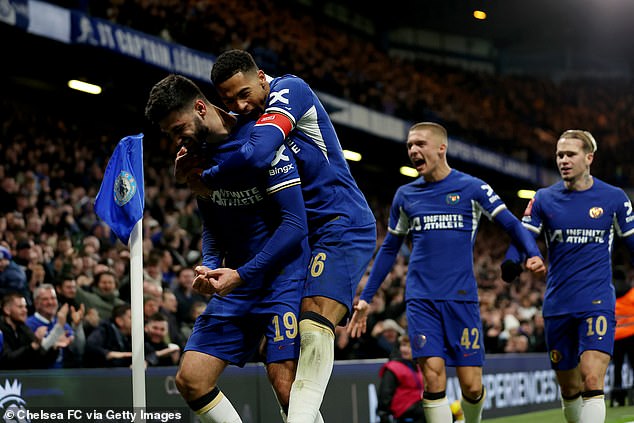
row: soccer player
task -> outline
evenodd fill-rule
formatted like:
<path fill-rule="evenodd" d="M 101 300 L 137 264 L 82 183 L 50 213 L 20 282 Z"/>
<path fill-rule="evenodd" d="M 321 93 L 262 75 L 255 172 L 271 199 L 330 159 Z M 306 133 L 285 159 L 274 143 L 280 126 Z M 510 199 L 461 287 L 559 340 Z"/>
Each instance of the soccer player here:
<path fill-rule="evenodd" d="M 546 342 L 552 367 L 555 371 L 561 388 L 563 413 L 567 422 L 595 423 L 605 421 L 604 379 L 613 349 L 615 330 L 615 292 L 612 282 L 611 250 L 615 233 L 622 237 L 630 252 L 634 252 L 634 216 L 631 202 L 624 191 L 593 177 L 589 171 L 598 145 L 591 133 L 583 130 L 566 130 L 558 139 L 556 153 L 556 162 L 562 180 L 549 187 L 538 190 L 524 213 L 523 223 L 535 236 L 544 233 L 548 248 L 549 271 L 543 308 Z M 503 264 L 503 278 L 508 281 L 514 280 L 521 270 L 517 249 L 511 244 Z"/>
<path fill-rule="evenodd" d="M 258 118 L 249 140 L 237 153 L 223 162 L 204 171 L 201 178 L 212 189 L 224 181 L 228 181 L 250 169 L 262 169 L 280 156 L 275 153 L 285 142 L 295 157 L 302 182 L 302 188 L 308 221 L 309 243 L 312 256 L 301 305 L 300 324 L 301 348 L 296 378 L 292 388 L 288 419 L 288 423 L 313 423 L 318 413 L 334 362 L 334 328 L 351 313 L 356 288 L 372 257 L 376 244 L 376 225 L 374 216 L 351 174 L 344 157 L 334 126 L 315 93 L 301 78 L 289 75 L 271 79 L 258 67 L 250 54 L 241 50 L 231 50 L 219 55 L 211 71 L 211 78 L 221 99 L 232 112 Z M 222 279 L 221 270 L 213 276 Z"/>
<path fill-rule="evenodd" d="M 278 148 L 277 159 L 269 168 L 257 173 L 234 178 L 206 196 L 197 198 L 203 222 L 203 263 L 197 267 L 194 288 L 204 294 L 214 294 L 204 312 L 196 321 L 184 353 L 176 378 L 177 388 L 202 422 L 241 422 L 237 412 L 217 386 L 218 378 L 229 363 L 241 366 L 257 352 L 262 336 L 267 337 L 263 355 L 270 381 L 282 408 L 286 409 L 295 372 L 299 348 L 297 317 L 309 256 L 306 235 L 306 216 L 296 166 L 286 146 Z M 243 145 L 253 127 L 254 120 L 237 119 L 211 104 L 193 82 L 182 76 L 170 75 L 152 87 L 146 110 L 147 118 L 158 125 L 169 138 L 181 146 L 177 159 L 177 168 L 182 169 L 180 162 L 190 150 L 204 149 L 199 157 L 208 157 L 208 165 L 222 162 Z M 231 285 L 219 290 L 213 287 L 209 273 L 223 263 L 235 269 L 231 275 Z"/>
<path fill-rule="evenodd" d="M 462 391 L 462 407 L 467 423 L 480 422 L 485 393 L 482 383 L 482 367 L 484 360 L 483 336 L 478 301 L 477 285 L 473 270 L 473 249 L 480 218 L 482 214 L 500 224 L 528 255 L 527 267 L 536 272 L 544 272 L 545 268 L 536 241 L 507 208 L 490 186 L 481 180 L 449 167 L 446 156 L 448 146 L 447 133 L 444 127 L 436 123 L 422 122 L 413 125 L 408 132 L 407 147 L 409 158 L 422 177 L 398 188 L 391 206 L 388 233 L 377 255 L 367 283 L 356 306 L 348 330 L 353 337 L 360 336 L 365 330 L 369 303 L 391 268 L 406 236 L 411 236 L 412 248 L 406 281 L 406 314 L 413 355 L 423 370 L 426 385 L 423 397 L 423 406 L 427 423 L 452 423 L 452 413 L 446 395 L 446 366 L 455 367 Z"/>

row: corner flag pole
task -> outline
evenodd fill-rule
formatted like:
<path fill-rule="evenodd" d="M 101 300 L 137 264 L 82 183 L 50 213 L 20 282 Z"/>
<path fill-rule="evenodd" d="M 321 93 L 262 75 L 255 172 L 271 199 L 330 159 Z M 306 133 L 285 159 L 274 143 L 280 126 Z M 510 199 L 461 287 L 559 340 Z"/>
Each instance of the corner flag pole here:
<path fill-rule="evenodd" d="M 143 259 L 142 236 L 142 218 L 136 224 L 131 234 L 130 243 L 130 266 L 131 288 L 132 346 L 132 373 L 133 403 L 134 411 L 141 409 L 145 410 L 146 405 L 144 340 L 143 291 Z"/>
<path fill-rule="evenodd" d="M 94 203 L 94 212 L 107 224 L 122 243 L 130 247 L 131 311 L 132 326 L 131 330 L 132 340 L 132 370 L 133 404 L 135 421 L 143 421 L 138 410 L 146 408 L 145 383 L 145 366 L 143 308 L 143 260 L 142 237 L 142 219 L 145 205 L 144 198 L 143 147 L 143 133 L 137 135 L 127 136 L 120 140 L 107 164 L 101 186 Z"/>

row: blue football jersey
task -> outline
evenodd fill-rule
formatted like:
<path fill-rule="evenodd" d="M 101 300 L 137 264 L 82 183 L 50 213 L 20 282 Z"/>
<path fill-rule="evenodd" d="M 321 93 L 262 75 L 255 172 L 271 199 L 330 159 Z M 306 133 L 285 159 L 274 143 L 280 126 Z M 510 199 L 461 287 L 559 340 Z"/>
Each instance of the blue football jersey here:
<path fill-rule="evenodd" d="M 311 88 L 301 79 L 292 75 L 286 75 L 270 80 L 270 92 L 264 114 L 259 118 L 248 142 L 232 158 L 203 172 L 203 180 L 213 187 L 218 184 L 232 179 L 238 170 L 253 167 L 261 170 L 275 159 L 275 153 L 285 140 L 289 150 L 294 154 L 302 183 L 302 188 L 309 225 L 309 233 L 312 234 L 326 223 L 343 216 L 350 226 L 364 226 L 375 222 L 374 216 L 366 200 L 351 174 L 333 125 L 323 106 Z"/>
<path fill-rule="evenodd" d="M 278 150 L 270 168 L 256 175 L 252 173 L 237 177 L 217 188 L 210 197 L 198 201 L 203 223 L 203 265 L 213 268 L 224 267 L 236 268 L 245 282 L 225 297 L 215 296 L 209 304 L 205 313 L 213 313 L 217 315 L 232 315 L 245 313 L 264 295 L 271 295 L 265 291 L 274 287 L 276 278 L 304 280 L 309 258 L 309 253 L 306 236 L 306 218 L 297 169 L 293 156 L 283 144 Z M 248 137 L 254 123 L 253 120 L 233 131 L 228 140 L 210 151 L 212 162 L 220 163 L 240 149 Z"/>
<path fill-rule="evenodd" d="M 612 274 L 611 251 L 615 234 L 624 238 L 634 234 L 634 217 L 631 203 L 625 192 L 594 177 L 594 183 L 590 189 L 583 191 L 573 191 L 566 189 L 563 181 L 538 191 L 529 204 L 522 220 L 525 227 L 535 233 L 544 233 L 548 249 L 549 266 L 543 312 L 544 316 L 551 316 L 577 312 L 597 310 L 615 310 L 615 292 L 612 283 Z"/>
<path fill-rule="evenodd" d="M 294 129 L 289 134 L 286 143 L 295 156 L 299 166 L 303 192 L 311 233 L 325 223 L 338 216 L 343 216 L 349 219 L 351 226 L 363 226 L 374 222 L 374 216 L 364 196 L 361 192 L 351 174 L 333 125 L 326 111 L 317 96 L 303 80 L 293 75 L 287 75 L 271 80 L 271 89 L 265 114 L 255 126 L 271 124 L 265 120 L 266 116 L 275 117 L 275 112 L 284 115 L 293 123 Z"/>
<path fill-rule="evenodd" d="M 389 232 L 400 237 L 408 235 L 412 237 L 412 249 L 409 262 L 406 284 L 406 299 L 413 299 L 478 301 L 477 285 L 473 269 L 473 251 L 480 218 L 484 213 L 490 220 L 507 207 L 488 184 L 479 179 L 453 169 L 446 178 L 437 182 L 426 182 L 422 177 L 397 189 L 391 208 L 388 228 Z"/>

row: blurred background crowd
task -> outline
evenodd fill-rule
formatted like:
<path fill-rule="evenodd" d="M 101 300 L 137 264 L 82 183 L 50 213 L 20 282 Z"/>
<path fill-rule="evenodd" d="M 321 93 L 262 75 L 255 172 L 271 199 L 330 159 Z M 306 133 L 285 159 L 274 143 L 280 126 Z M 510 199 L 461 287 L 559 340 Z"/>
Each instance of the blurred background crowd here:
<path fill-rule="evenodd" d="M 269 75 L 292 73 L 302 77 L 315 88 L 381 112 L 411 121 L 434 120 L 444 124 L 451 135 L 522 160 L 552 168 L 555 145 L 559 133 L 582 122 L 598 141 L 600 150 L 592 173 L 619 186 L 634 187 L 634 168 L 630 165 L 634 148 L 634 94 L 632 80 L 592 79 L 555 82 L 546 78 L 498 75 L 421 61 L 411 61 L 390 56 L 378 41 L 337 23 L 306 12 L 300 4 L 287 5 L 274 1 L 227 1 L 184 2 L 173 0 L 106 0 L 86 2 L 57 2 L 69 7 L 84 7 L 89 13 L 215 55 L 229 48 L 247 48 Z M 130 365 L 130 306 L 129 251 L 94 214 L 93 203 L 114 145 L 114 122 L 99 121 L 99 116 L 79 116 L 58 105 L 45 104 L 29 97 L 10 93 L 0 98 L 0 281 L 3 345 L 0 368 L 93 367 Z M 172 175 L 175 150 L 164 138 L 145 143 L 145 213 L 143 221 L 144 284 L 144 315 L 146 335 L 146 359 L 149 365 L 174 365 L 197 317 L 209 299 L 192 291 L 193 269 L 201 260 L 201 223 L 195 200 L 186 186 L 176 185 Z M 530 352 L 545 351 L 541 305 L 546 284 L 525 271 L 517 283 L 507 284 L 500 279 L 500 266 L 509 238 L 494 225 L 485 221 L 478 235 L 474 255 L 474 270 L 479 286 L 486 353 Z M 409 250 L 405 244 L 394 267 L 374 299 L 367 332 L 360 340 L 349 339 L 343 327 L 337 328 L 336 359 L 387 358 L 393 350 L 399 335 L 406 331 L 404 292 Z M 353 167 L 353 173 L 376 213 L 380 245 L 385 234 L 392 193 L 364 183 L 363 169 Z M 633 276 L 617 239 L 614 260 L 626 282 Z M 518 217 L 522 213 L 525 199 L 503 198 Z"/>

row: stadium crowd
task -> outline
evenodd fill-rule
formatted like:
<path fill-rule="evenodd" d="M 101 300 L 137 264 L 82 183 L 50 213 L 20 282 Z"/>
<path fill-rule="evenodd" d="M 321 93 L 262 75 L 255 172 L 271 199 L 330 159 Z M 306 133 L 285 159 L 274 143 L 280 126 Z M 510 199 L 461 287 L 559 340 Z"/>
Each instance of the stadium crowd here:
<path fill-rule="evenodd" d="M 312 87 L 378 111 L 412 121 L 441 121 L 452 135 L 529 162 L 550 166 L 557 137 L 562 129 L 583 126 L 601 141 L 601 153 L 593 165 L 593 170 L 611 184 L 634 186 L 634 169 L 627 165 L 634 157 L 634 101 L 632 80 L 587 78 L 555 82 L 547 78 L 505 75 L 469 71 L 428 61 L 411 61 L 390 53 L 387 37 L 378 30 L 372 37 L 323 15 L 318 7 L 310 8 L 297 2 L 284 2 L 277 0 L 232 2 L 227 0 L 200 2 L 181 2 L 173 0 L 141 0 L 129 2 L 112 0 L 91 3 L 87 10 L 94 15 L 215 55 L 231 48 L 249 49 L 263 70 L 274 76 L 290 73 L 303 77 Z"/>
<path fill-rule="evenodd" d="M 436 119 L 447 125 L 451 133 L 520 158 L 551 166 L 556 135 L 563 129 L 584 121 L 603 146 L 594 169 L 597 175 L 618 185 L 634 186 L 634 169 L 625 165 L 632 160 L 634 133 L 631 81 L 571 81 L 560 84 L 541 79 L 478 74 L 430 63 L 413 63 L 391 57 L 366 37 L 353 35 L 334 24 L 322 25 L 312 16 L 274 1 L 215 2 L 182 2 L 166 0 L 126 2 L 115 0 L 90 3 L 91 13 L 216 55 L 230 47 L 248 48 L 270 74 L 294 73 L 307 79 L 313 87 L 404 119 Z M 0 160 L 0 292 L 3 296 L 0 327 L 4 338 L 0 369 L 95 366 L 124 366 L 130 364 L 130 308 L 129 252 L 93 212 L 93 205 L 113 143 L 104 132 L 65 113 L 13 98 L 3 98 L 0 104 L 1 127 Z M 186 187 L 176 184 L 172 175 L 174 151 L 161 143 L 146 155 L 145 180 L 146 209 L 143 221 L 144 283 L 144 312 L 146 335 L 146 359 L 149 365 L 174 365 L 194 323 L 209 299 L 192 291 L 193 267 L 200 262 L 201 223 L 195 200 Z M 545 351 L 541 305 L 546 284 L 525 271 L 514 285 L 500 279 L 500 265 L 509 240 L 499 228 L 484 221 L 476 241 L 474 268 L 480 290 L 480 304 L 487 353 Z M 336 359 L 388 358 L 406 325 L 404 295 L 408 250 L 404 246 L 393 269 L 374 298 L 367 334 L 356 341 L 349 338 L 342 327 L 337 328 Z M 366 192 L 378 220 L 378 247 L 385 236 L 389 206 L 376 193 Z M 28 324 L 34 315 L 42 324 Z M 617 252 L 614 263 L 625 263 Z"/>

